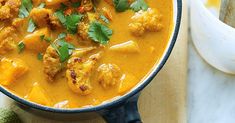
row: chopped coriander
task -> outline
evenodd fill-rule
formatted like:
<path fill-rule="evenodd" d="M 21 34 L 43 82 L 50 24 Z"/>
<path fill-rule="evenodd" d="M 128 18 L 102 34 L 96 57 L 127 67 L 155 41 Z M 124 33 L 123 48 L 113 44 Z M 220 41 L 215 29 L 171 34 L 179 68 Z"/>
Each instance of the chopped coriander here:
<path fill-rule="evenodd" d="M 45 8 L 46 4 L 43 2 L 44 3 L 40 3 L 40 5 L 36 8 L 42 9 L 40 8 Z"/>
<path fill-rule="evenodd" d="M 69 53 L 69 49 L 67 44 L 64 44 L 64 45 L 58 48 L 58 50 L 60 54 L 59 54 L 61 62 L 62 62 L 66 61 L 69 57 L 70 56 Z"/>
<path fill-rule="evenodd" d="M 128 9 L 129 7 L 129 5 L 128 0 L 113 0 L 116 11 L 121 12 L 122 12 Z"/>
<path fill-rule="evenodd" d="M 61 3 L 60 6 L 60 10 L 62 10 L 62 11 L 67 9 L 68 7 L 63 3 Z"/>
<path fill-rule="evenodd" d="M 63 24 L 63 26 L 66 21 L 65 14 L 64 16 L 63 10 L 57 10 L 54 14 L 59 20 L 59 21 Z"/>
<path fill-rule="evenodd" d="M 100 22 L 95 21 L 93 22 L 92 22 L 89 28 L 88 33 L 89 36 L 93 41 L 98 42 L 102 44 L 107 44 L 112 34 L 113 33 L 111 29 L 110 29 L 106 26 L 100 23 Z"/>
<path fill-rule="evenodd" d="M 138 12 L 136 11 L 142 10 L 146 11 L 148 8 L 148 6 L 144 0 L 137 0 L 131 4 L 130 7 L 133 11 Z"/>
<path fill-rule="evenodd" d="M 74 34 L 77 32 L 77 26 L 82 17 L 82 15 L 80 14 L 76 14 L 74 13 L 70 15 L 65 17 L 66 19 L 65 25 L 67 30 L 68 30 L 69 33 Z"/>
<path fill-rule="evenodd" d="M 49 37 L 44 37 L 44 40 L 49 43 L 53 40 Z"/>
<path fill-rule="evenodd" d="M 58 46 L 68 45 L 68 48 L 71 49 L 75 49 L 75 46 L 74 45 L 69 43 L 62 39 L 63 40 L 60 40 L 56 41 L 56 44 L 60 45 Z"/>
<path fill-rule="evenodd" d="M 61 39 L 66 37 L 67 35 L 68 34 L 64 32 L 62 34 L 61 32 L 58 36 L 58 39 Z"/>
<path fill-rule="evenodd" d="M 32 19 L 31 17 L 29 20 L 27 32 L 32 32 L 36 29 L 36 25 Z"/>
<path fill-rule="evenodd" d="M 29 16 L 29 14 L 33 7 L 32 0 L 22 0 L 21 5 L 20 7 L 18 16 L 21 18 L 24 18 Z"/>
<path fill-rule="evenodd" d="M 75 8 L 79 7 L 81 4 L 80 2 L 74 2 L 74 4 L 73 2 L 71 6 Z"/>
<path fill-rule="evenodd" d="M 42 53 L 38 53 L 37 57 L 38 59 L 38 60 L 42 61 L 43 59 L 43 54 Z"/>
<path fill-rule="evenodd" d="M 45 37 L 44 33 L 43 35 L 40 35 L 40 40 L 43 41 Z"/>
<path fill-rule="evenodd" d="M 106 22 L 105 23 L 109 24 L 109 20 L 103 15 L 100 15 L 100 19 L 102 19 L 102 21 Z"/>
<path fill-rule="evenodd" d="M 18 43 L 18 52 L 20 53 L 24 50 L 25 46 L 25 45 L 22 41 Z"/>

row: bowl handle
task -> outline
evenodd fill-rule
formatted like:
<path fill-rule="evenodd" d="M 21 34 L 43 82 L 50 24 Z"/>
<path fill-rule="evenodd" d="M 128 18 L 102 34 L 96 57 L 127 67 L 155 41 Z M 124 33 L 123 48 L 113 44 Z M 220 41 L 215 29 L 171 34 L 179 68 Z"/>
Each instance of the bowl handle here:
<path fill-rule="evenodd" d="M 115 107 L 101 111 L 100 113 L 104 119 L 107 123 L 142 123 L 139 112 L 138 113 L 137 101 L 138 103 L 139 94 L 136 94 L 136 95 L 132 97 L 127 101 L 125 103 Z"/>

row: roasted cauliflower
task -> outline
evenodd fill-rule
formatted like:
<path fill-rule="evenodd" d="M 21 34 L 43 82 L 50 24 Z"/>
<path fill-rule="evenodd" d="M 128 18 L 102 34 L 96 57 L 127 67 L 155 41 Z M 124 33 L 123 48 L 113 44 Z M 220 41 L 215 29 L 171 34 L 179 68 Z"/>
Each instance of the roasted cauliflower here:
<path fill-rule="evenodd" d="M 0 0 L 0 20 L 10 19 L 11 18 L 15 15 L 18 14 L 19 8 L 21 4 L 21 0 Z"/>
<path fill-rule="evenodd" d="M 68 84 L 72 91 L 81 95 L 87 95 L 91 93 L 92 89 L 92 87 L 90 83 L 90 78 L 92 74 L 92 72 L 97 62 L 101 55 L 101 53 L 99 53 L 92 55 L 87 59 L 83 58 L 85 57 L 80 57 L 86 52 L 78 51 L 74 51 L 73 55 L 72 56 L 68 61 L 66 75 L 68 82 Z"/>
<path fill-rule="evenodd" d="M 162 27 L 161 20 L 162 16 L 159 12 L 158 10 L 149 8 L 148 7 L 147 11 L 140 10 L 138 13 L 137 11 L 133 17 L 132 15 L 132 23 L 131 23 L 128 25 L 130 30 L 133 34 L 137 36 L 141 36 L 147 31 L 159 31 L 161 30 L 163 26 Z"/>
<path fill-rule="evenodd" d="M 62 69 L 62 63 L 60 62 L 60 58 L 55 49 L 51 46 L 49 46 L 46 51 L 43 57 L 44 72 L 46 76 L 49 81 L 53 81 L 56 74 L 60 72 Z"/>
<path fill-rule="evenodd" d="M 97 70 L 98 72 L 98 81 L 102 86 L 103 88 L 107 88 L 111 86 L 113 86 L 120 81 L 121 75 L 120 69 L 117 65 L 113 64 L 103 64 L 99 66 Z"/>
<path fill-rule="evenodd" d="M 15 30 L 13 27 L 7 27 L 3 28 L 0 32 L 0 54 L 4 54 L 8 52 L 9 51 L 13 50 L 15 47 L 15 41 L 14 41 L 12 36 Z"/>

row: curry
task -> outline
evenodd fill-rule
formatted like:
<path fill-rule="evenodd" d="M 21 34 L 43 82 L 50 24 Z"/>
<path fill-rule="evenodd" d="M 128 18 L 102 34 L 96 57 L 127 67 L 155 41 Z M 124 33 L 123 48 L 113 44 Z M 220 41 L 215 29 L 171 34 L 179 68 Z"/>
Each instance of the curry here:
<path fill-rule="evenodd" d="M 137 84 L 150 72 L 152 68 L 162 57 L 169 40 L 172 31 L 173 19 L 173 6 L 172 0 L 0 0 L 0 73 L 0 84 L 16 95 L 41 105 L 59 108 L 77 108 L 87 106 L 95 106 L 119 96 L 121 96 L 131 90 Z"/>

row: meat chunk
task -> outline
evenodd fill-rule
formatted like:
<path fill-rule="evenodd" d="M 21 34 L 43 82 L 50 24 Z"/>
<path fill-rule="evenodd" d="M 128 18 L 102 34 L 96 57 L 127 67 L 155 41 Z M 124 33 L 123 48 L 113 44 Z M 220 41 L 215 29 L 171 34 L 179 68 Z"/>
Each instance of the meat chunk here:
<path fill-rule="evenodd" d="M 132 23 L 129 24 L 129 28 L 132 33 L 137 36 L 140 36 L 144 34 L 145 32 L 150 31 L 154 32 L 156 31 L 160 31 L 163 27 L 161 23 L 161 21 L 162 15 L 155 9 L 148 8 L 148 10 L 146 11 L 140 10 L 139 12 L 135 13 L 135 15 L 130 19 L 132 19 Z"/>
<path fill-rule="evenodd" d="M 12 59 L 4 58 L 0 60 L 0 72 L 1 70 L 0 79 L 0 84 L 5 85 L 9 85 L 15 81 L 17 79 L 22 76 L 28 71 L 28 66 L 24 63 L 25 62 L 19 59 Z"/>
<path fill-rule="evenodd" d="M 51 9 L 41 8 L 35 8 L 31 10 L 30 15 L 30 16 L 37 25 L 37 26 L 42 27 L 48 26 L 52 28 L 53 29 L 58 28 L 56 27 L 61 27 L 60 23 L 57 18 L 53 15 L 53 11 Z"/>
<path fill-rule="evenodd" d="M 46 51 L 43 57 L 44 72 L 46 76 L 49 81 L 53 81 L 55 76 L 56 76 L 56 74 L 60 72 L 62 69 L 62 63 L 60 62 L 60 58 L 55 49 L 51 46 L 49 46 Z"/>
<path fill-rule="evenodd" d="M 15 30 L 13 27 L 7 27 L 3 28 L 0 32 L 0 54 L 4 54 L 14 49 L 15 48 L 15 44 L 14 40 L 12 36 Z"/>
<path fill-rule="evenodd" d="M 3 20 L 11 18 L 15 15 L 18 14 L 19 8 L 21 4 L 21 0 L 0 0 L 0 20 Z"/>
<path fill-rule="evenodd" d="M 102 86 L 103 88 L 107 88 L 111 86 L 113 86 L 120 81 L 121 75 L 120 69 L 117 65 L 113 64 L 102 64 L 102 66 L 101 64 L 97 70 L 98 72 L 98 81 Z"/>
<path fill-rule="evenodd" d="M 81 54 L 81 50 L 79 53 L 75 53 L 76 55 L 71 57 L 68 62 L 67 67 L 68 68 L 66 72 L 66 76 L 68 81 L 68 84 L 72 91 L 81 95 L 87 95 L 91 93 L 92 89 L 92 87 L 90 83 L 90 78 L 92 74 L 92 72 L 97 62 L 101 55 L 101 53 L 99 53 L 92 55 L 86 60 L 85 59 L 85 58 L 78 55 L 79 54 Z M 83 51 L 82 55 L 84 53 Z M 78 57 L 75 57 L 76 56 Z"/>

